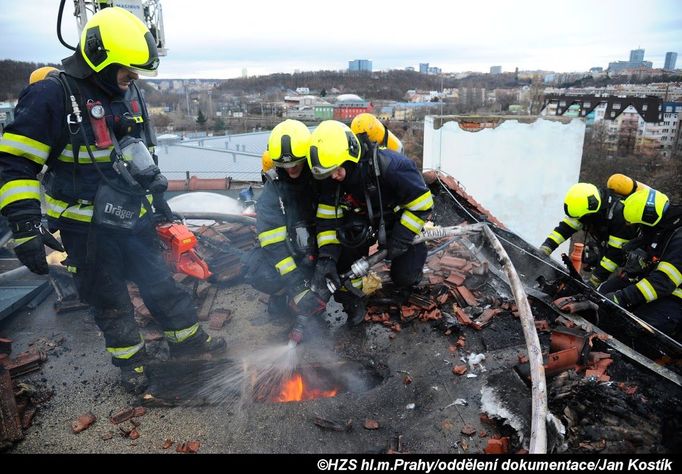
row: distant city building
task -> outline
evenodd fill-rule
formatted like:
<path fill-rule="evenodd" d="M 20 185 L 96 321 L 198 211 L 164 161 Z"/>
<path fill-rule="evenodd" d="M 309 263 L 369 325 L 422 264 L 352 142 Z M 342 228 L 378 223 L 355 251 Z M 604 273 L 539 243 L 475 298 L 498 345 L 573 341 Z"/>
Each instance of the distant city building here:
<path fill-rule="evenodd" d="M 365 59 L 357 59 L 355 60 L 349 61 L 348 72 L 372 72 L 372 61 Z"/>
<path fill-rule="evenodd" d="M 428 74 L 429 67 L 429 63 L 420 63 L 419 66 L 419 72 L 422 74 Z"/>
<path fill-rule="evenodd" d="M 648 61 L 644 61 L 644 57 L 645 49 L 637 49 L 635 50 L 631 50 L 630 55 L 630 61 L 617 61 L 609 63 L 608 70 L 609 72 L 617 74 L 632 69 L 651 69 L 653 66 L 652 62 Z"/>
<path fill-rule="evenodd" d="M 603 72 L 603 67 L 593 67 L 591 68 L 590 68 L 589 72 L 593 74 L 598 74 Z"/>
<path fill-rule="evenodd" d="M 407 71 L 413 71 L 411 72 L 415 71 L 415 68 L 411 66 L 408 66 L 404 69 Z"/>
<path fill-rule="evenodd" d="M 247 68 L 243 68 L 241 74 L 242 78 L 247 78 L 248 76 Z"/>
<path fill-rule="evenodd" d="M 354 94 L 343 94 L 338 96 L 334 107 L 333 116 L 334 119 L 342 121 L 348 121 L 353 119 L 353 118 L 361 113 L 372 112 L 373 108 L 371 103 Z"/>
<path fill-rule="evenodd" d="M 645 50 L 643 49 L 638 49 L 634 50 L 630 50 L 630 61 L 631 63 L 635 63 L 642 62 L 644 59 Z"/>
<path fill-rule="evenodd" d="M 442 69 L 438 67 L 429 67 L 428 70 L 428 74 L 431 75 L 438 75 L 442 73 Z"/>
<path fill-rule="evenodd" d="M 667 52 L 665 58 L 664 69 L 667 70 L 674 70 L 676 66 L 677 54 L 676 52 Z"/>
<path fill-rule="evenodd" d="M 491 66 L 490 69 L 490 74 L 494 75 L 501 74 L 502 72 L 502 67 L 500 66 Z"/>

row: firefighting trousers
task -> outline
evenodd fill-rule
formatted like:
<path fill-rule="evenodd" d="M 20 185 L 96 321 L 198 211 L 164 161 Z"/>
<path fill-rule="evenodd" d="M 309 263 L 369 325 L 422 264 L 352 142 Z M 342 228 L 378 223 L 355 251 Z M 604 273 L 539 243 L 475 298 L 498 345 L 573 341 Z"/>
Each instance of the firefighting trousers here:
<path fill-rule="evenodd" d="M 107 349 L 112 354 L 114 365 L 125 364 L 144 347 L 134 318 L 134 310 L 128 291 L 127 282 L 131 281 L 138 286 L 142 299 L 152 315 L 165 331 L 190 331 L 197 322 L 197 311 L 190 295 L 176 284 L 162 256 L 158 238 L 152 226 L 138 233 L 115 233 L 99 230 L 92 235 L 66 231 L 61 232 L 62 241 L 68 254 L 66 265 L 73 275 L 82 300 L 90 304 L 94 309 L 95 321 L 103 333 Z"/>

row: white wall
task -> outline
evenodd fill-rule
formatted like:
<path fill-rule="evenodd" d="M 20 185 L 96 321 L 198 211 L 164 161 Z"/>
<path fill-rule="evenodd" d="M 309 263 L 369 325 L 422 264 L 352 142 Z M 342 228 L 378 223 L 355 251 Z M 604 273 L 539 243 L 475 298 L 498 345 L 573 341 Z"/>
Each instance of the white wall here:
<path fill-rule="evenodd" d="M 568 187 L 578 182 L 585 129 L 585 122 L 577 118 L 570 121 L 553 118 L 539 118 L 531 123 L 523 123 L 510 117 L 496 127 L 473 132 L 462 130 L 457 122 L 443 117 L 444 125 L 439 129 L 434 129 L 434 123 L 440 123 L 441 117 L 427 116 L 425 122 L 423 169 L 436 169 L 451 175 L 461 183 L 470 194 L 506 226 L 533 245 L 539 246 L 550 232 L 564 217 L 563 200 Z M 567 250 L 566 243 L 552 255 L 556 257 Z"/>

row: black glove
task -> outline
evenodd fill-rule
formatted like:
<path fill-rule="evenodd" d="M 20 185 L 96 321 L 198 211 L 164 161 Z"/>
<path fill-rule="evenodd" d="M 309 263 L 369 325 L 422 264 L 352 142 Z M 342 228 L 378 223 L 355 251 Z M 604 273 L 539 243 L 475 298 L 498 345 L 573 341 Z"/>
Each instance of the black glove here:
<path fill-rule="evenodd" d="M 643 249 L 635 249 L 627 254 L 626 262 L 623 269 L 628 277 L 633 277 L 641 275 L 647 271 L 649 264 L 649 260 L 648 253 Z"/>
<path fill-rule="evenodd" d="M 156 224 L 171 223 L 177 220 L 181 220 L 179 216 L 173 213 L 170 207 L 165 199 L 162 194 L 155 194 L 153 197 L 153 203 L 155 212 L 154 216 Z"/>
<path fill-rule="evenodd" d="M 12 223 L 11 226 L 16 245 L 14 249 L 16 255 L 19 260 L 34 273 L 39 274 L 48 274 L 48 267 L 44 246 L 46 245 L 55 250 L 63 252 L 64 248 L 52 234 L 43 227 L 39 218 L 35 217 Z"/>
<path fill-rule="evenodd" d="M 388 259 L 392 261 L 393 260 L 399 257 L 407 252 L 412 244 L 411 241 L 406 240 L 399 238 L 395 236 L 391 236 L 389 240 L 387 249 L 388 251 Z"/>
<path fill-rule="evenodd" d="M 340 288 L 341 284 L 337 269 L 337 264 L 333 259 L 326 257 L 318 259 L 311 282 L 311 289 L 316 293 L 324 300 L 328 300 L 331 294 L 327 284 L 327 279 L 329 279 L 336 288 Z"/>
<path fill-rule="evenodd" d="M 605 294 L 605 298 L 617 304 L 622 307 L 627 309 L 631 306 L 630 302 L 625 293 L 621 289 L 616 291 Z"/>

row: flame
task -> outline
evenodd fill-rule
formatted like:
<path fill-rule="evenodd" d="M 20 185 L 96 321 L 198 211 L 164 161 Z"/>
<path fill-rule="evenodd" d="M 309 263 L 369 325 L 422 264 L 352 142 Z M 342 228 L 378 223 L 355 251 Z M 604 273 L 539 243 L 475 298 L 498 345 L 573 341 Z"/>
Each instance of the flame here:
<path fill-rule="evenodd" d="M 275 402 L 286 402 L 310 400 L 320 398 L 327 398 L 336 396 L 338 389 L 326 390 L 322 390 L 311 388 L 307 388 L 304 383 L 303 378 L 299 373 L 295 373 L 291 378 L 285 381 L 282 385 L 282 389 L 279 395 L 275 397 Z"/>

